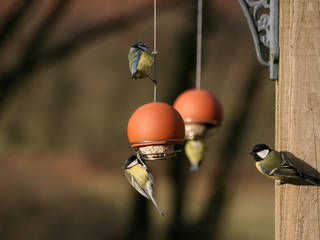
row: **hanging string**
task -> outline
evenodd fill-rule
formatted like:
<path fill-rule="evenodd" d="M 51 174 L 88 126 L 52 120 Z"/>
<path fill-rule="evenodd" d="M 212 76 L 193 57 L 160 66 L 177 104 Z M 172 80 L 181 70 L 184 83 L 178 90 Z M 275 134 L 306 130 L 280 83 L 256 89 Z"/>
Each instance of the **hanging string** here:
<path fill-rule="evenodd" d="M 203 0 L 198 0 L 197 20 L 197 47 L 196 54 L 197 52 L 196 59 L 196 88 L 199 89 L 201 88 L 201 68 L 202 50 L 202 31 L 203 5 Z"/>
<path fill-rule="evenodd" d="M 154 0 L 154 48 L 152 54 L 154 62 L 154 80 L 154 102 L 158 101 L 157 100 L 157 66 L 156 60 L 157 50 L 157 4 L 156 0 Z"/>

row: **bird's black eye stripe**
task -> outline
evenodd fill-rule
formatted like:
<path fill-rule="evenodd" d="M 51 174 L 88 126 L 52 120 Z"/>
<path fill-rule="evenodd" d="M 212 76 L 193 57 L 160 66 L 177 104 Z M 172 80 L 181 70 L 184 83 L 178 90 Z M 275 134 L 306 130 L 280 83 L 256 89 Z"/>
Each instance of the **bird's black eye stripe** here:
<path fill-rule="evenodd" d="M 144 51 L 148 49 L 148 46 L 145 44 L 141 42 L 139 42 L 137 43 L 132 45 L 131 47 L 133 47 L 137 48 L 141 50 L 145 50 Z"/>
<path fill-rule="evenodd" d="M 143 51 L 147 51 L 147 47 L 145 46 L 137 46 L 137 48 Z"/>

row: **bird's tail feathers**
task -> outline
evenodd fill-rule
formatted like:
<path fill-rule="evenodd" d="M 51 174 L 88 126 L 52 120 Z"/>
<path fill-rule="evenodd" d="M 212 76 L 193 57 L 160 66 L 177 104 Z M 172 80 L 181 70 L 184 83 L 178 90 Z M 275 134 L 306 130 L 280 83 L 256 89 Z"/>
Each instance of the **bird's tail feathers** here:
<path fill-rule="evenodd" d="M 160 208 L 156 201 L 152 195 L 149 195 L 150 198 L 153 203 L 156 207 L 159 212 L 162 216 L 165 216 L 161 209 Z"/>
<path fill-rule="evenodd" d="M 196 164 L 192 164 L 190 168 L 190 172 L 198 171 L 199 169 L 199 163 L 194 163 Z"/>
<path fill-rule="evenodd" d="M 320 178 L 319 178 L 312 176 L 304 174 L 303 174 L 302 178 L 306 181 L 314 185 L 320 185 Z"/>

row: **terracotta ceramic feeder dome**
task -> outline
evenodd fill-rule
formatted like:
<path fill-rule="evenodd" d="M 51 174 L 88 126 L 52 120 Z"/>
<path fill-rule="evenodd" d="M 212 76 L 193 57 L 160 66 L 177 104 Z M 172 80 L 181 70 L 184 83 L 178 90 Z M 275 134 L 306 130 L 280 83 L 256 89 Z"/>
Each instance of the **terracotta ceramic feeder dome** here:
<path fill-rule="evenodd" d="M 218 126 L 221 124 L 223 118 L 223 114 L 221 105 L 217 98 L 213 94 L 206 90 L 200 89 L 192 89 L 185 91 L 178 96 L 173 105 L 183 118 L 185 123 L 186 139 L 192 139 L 202 137 L 204 136 L 207 129 Z"/>
<path fill-rule="evenodd" d="M 127 131 L 129 141 L 131 145 L 144 160 L 154 160 L 167 158 L 175 156 L 177 151 L 174 148 L 175 145 L 184 143 L 185 132 L 184 121 L 178 112 L 171 106 L 165 103 L 157 102 L 153 102 L 144 105 L 135 110 L 129 119 Z"/>

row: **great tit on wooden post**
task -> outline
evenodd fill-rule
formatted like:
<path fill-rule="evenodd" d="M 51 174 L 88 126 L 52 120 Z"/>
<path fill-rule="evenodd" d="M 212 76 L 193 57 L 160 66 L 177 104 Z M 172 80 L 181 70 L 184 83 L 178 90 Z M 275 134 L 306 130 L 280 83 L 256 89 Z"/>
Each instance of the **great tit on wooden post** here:
<path fill-rule="evenodd" d="M 302 182 L 306 182 L 313 185 L 319 185 L 320 179 L 305 172 L 302 172 L 302 166 L 298 166 L 298 162 L 294 160 L 294 155 L 287 152 L 278 152 L 274 150 L 269 148 L 266 144 L 258 144 L 253 147 L 253 149 L 250 154 L 254 157 L 256 164 L 257 169 L 264 175 L 275 180 L 279 180 L 277 184 L 280 185 L 282 184 L 295 182 L 296 183 Z"/>
<path fill-rule="evenodd" d="M 133 155 L 127 159 L 125 163 L 124 169 L 125 175 L 130 184 L 142 195 L 148 199 L 152 199 L 151 200 L 158 210 L 161 215 L 164 216 L 164 214 L 161 210 L 159 206 L 154 198 L 153 193 L 153 187 L 154 183 L 152 173 L 151 175 L 151 170 L 137 155 Z"/>
<path fill-rule="evenodd" d="M 138 42 L 134 44 L 133 44 L 130 49 L 128 55 L 129 64 L 129 68 L 131 73 L 132 79 L 142 79 L 147 77 L 148 78 L 155 82 L 148 74 L 153 63 L 153 57 L 147 52 L 148 46 L 142 42 Z"/>
<path fill-rule="evenodd" d="M 199 168 L 200 164 L 204 157 L 205 150 L 205 146 L 202 139 L 193 139 L 191 140 L 187 140 L 187 142 L 185 144 L 185 151 L 186 155 L 189 160 L 191 164 L 190 171 L 197 171 Z"/>

